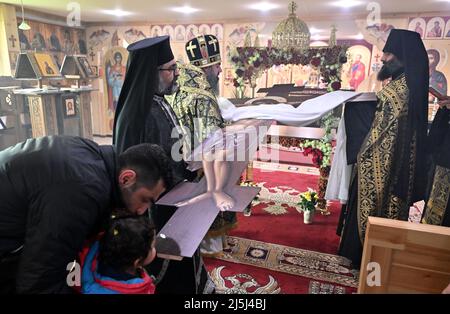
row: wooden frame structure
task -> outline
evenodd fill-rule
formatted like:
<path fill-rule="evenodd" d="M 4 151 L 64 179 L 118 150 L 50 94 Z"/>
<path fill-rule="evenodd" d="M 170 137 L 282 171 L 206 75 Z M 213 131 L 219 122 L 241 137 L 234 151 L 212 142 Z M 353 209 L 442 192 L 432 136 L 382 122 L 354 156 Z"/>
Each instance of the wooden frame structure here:
<path fill-rule="evenodd" d="M 441 293 L 450 282 L 450 228 L 446 227 L 414 223 L 374 217 L 369 217 L 364 246 L 358 293 Z M 379 269 L 379 285 L 373 284 L 376 273 Z"/>

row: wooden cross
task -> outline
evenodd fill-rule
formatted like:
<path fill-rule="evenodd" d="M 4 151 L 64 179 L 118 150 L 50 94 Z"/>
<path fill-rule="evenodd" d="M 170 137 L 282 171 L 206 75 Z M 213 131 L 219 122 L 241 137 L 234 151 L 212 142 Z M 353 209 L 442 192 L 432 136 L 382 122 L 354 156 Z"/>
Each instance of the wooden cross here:
<path fill-rule="evenodd" d="M 93 50 L 90 51 L 92 52 L 88 55 L 91 56 L 91 60 L 93 63 L 94 59 L 95 54 L 96 55 L 93 51 Z"/>
<path fill-rule="evenodd" d="M 195 55 L 193 51 L 193 50 L 197 48 L 197 46 L 193 44 L 193 41 L 190 42 L 188 47 L 185 48 L 190 51 L 192 57 L 195 57 Z"/>
<path fill-rule="evenodd" d="M 216 46 L 218 42 L 218 40 L 216 38 L 210 37 L 212 39 L 207 43 L 211 45 L 211 44 L 214 45 L 214 51 L 217 51 L 217 46 Z"/>
<path fill-rule="evenodd" d="M 11 41 L 13 49 L 14 47 L 15 49 L 15 41 L 17 41 L 17 40 L 12 34 L 9 39 Z"/>

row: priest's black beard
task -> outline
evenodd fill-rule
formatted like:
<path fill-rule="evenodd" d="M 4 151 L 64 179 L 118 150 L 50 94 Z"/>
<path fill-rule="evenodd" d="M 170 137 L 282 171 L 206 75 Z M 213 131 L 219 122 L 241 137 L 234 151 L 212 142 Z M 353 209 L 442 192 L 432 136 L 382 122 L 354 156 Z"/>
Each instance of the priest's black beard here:
<path fill-rule="evenodd" d="M 377 76 L 378 81 L 383 81 L 390 78 L 393 78 L 404 71 L 404 67 L 402 63 L 396 58 L 394 58 L 388 61 L 384 62 L 383 61 L 383 65 Z"/>
<path fill-rule="evenodd" d="M 177 92 L 179 88 L 179 86 L 175 77 L 172 82 L 168 85 L 162 80 L 161 76 L 159 76 L 158 91 L 157 93 L 160 95 L 171 95 Z"/>
<path fill-rule="evenodd" d="M 219 84 L 218 86 L 219 81 L 219 77 L 212 72 L 214 71 L 208 70 L 210 71 L 205 71 L 206 75 L 206 78 L 213 91 L 213 92 L 217 97 L 219 94 Z"/>

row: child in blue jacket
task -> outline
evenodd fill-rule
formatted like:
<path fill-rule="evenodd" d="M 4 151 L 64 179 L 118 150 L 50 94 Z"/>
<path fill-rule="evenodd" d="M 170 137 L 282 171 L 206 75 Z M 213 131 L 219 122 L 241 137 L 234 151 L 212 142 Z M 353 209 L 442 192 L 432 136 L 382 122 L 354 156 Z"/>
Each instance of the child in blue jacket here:
<path fill-rule="evenodd" d="M 81 291 L 85 294 L 153 294 L 155 289 L 154 283 L 142 266 L 149 265 L 156 255 L 155 246 L 155 229 L 148 217 L 144 216 L 126 215 L 124 216 L 112 216 L 110 225 L 100 240 L 93 243 L 82 263 L 82 282 Z"/>

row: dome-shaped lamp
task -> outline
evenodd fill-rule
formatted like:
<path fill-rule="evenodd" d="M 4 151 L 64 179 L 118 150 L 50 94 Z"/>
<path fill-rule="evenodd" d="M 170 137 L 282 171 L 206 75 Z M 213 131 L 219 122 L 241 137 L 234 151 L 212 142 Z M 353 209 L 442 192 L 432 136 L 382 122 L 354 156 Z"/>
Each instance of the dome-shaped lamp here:
<path fill-rule="evenodd" d="M 22 21 L 20 25 L 19 24 L 18 28 L 25 31 L 32 29 L 31 28 L 26 22 L 24 16 L 24 11 L 23 0 L 21 0 L 22 19 Z"/>
<path fill-rule="evenodd" d="M 285 49 L 289 49 L 291 48 L 303 51 L 308 49 L 310 44 L 310 37 L 311 35 L 308 27 L 306 23 L 298 18 L 295 13 L 297 6 L 295 2 L 291 2 L 289 5 L 289 14 L 288 18 L 279 23 L 275 29 L 272 34 L 272 41 L 275 48 Z"/>

